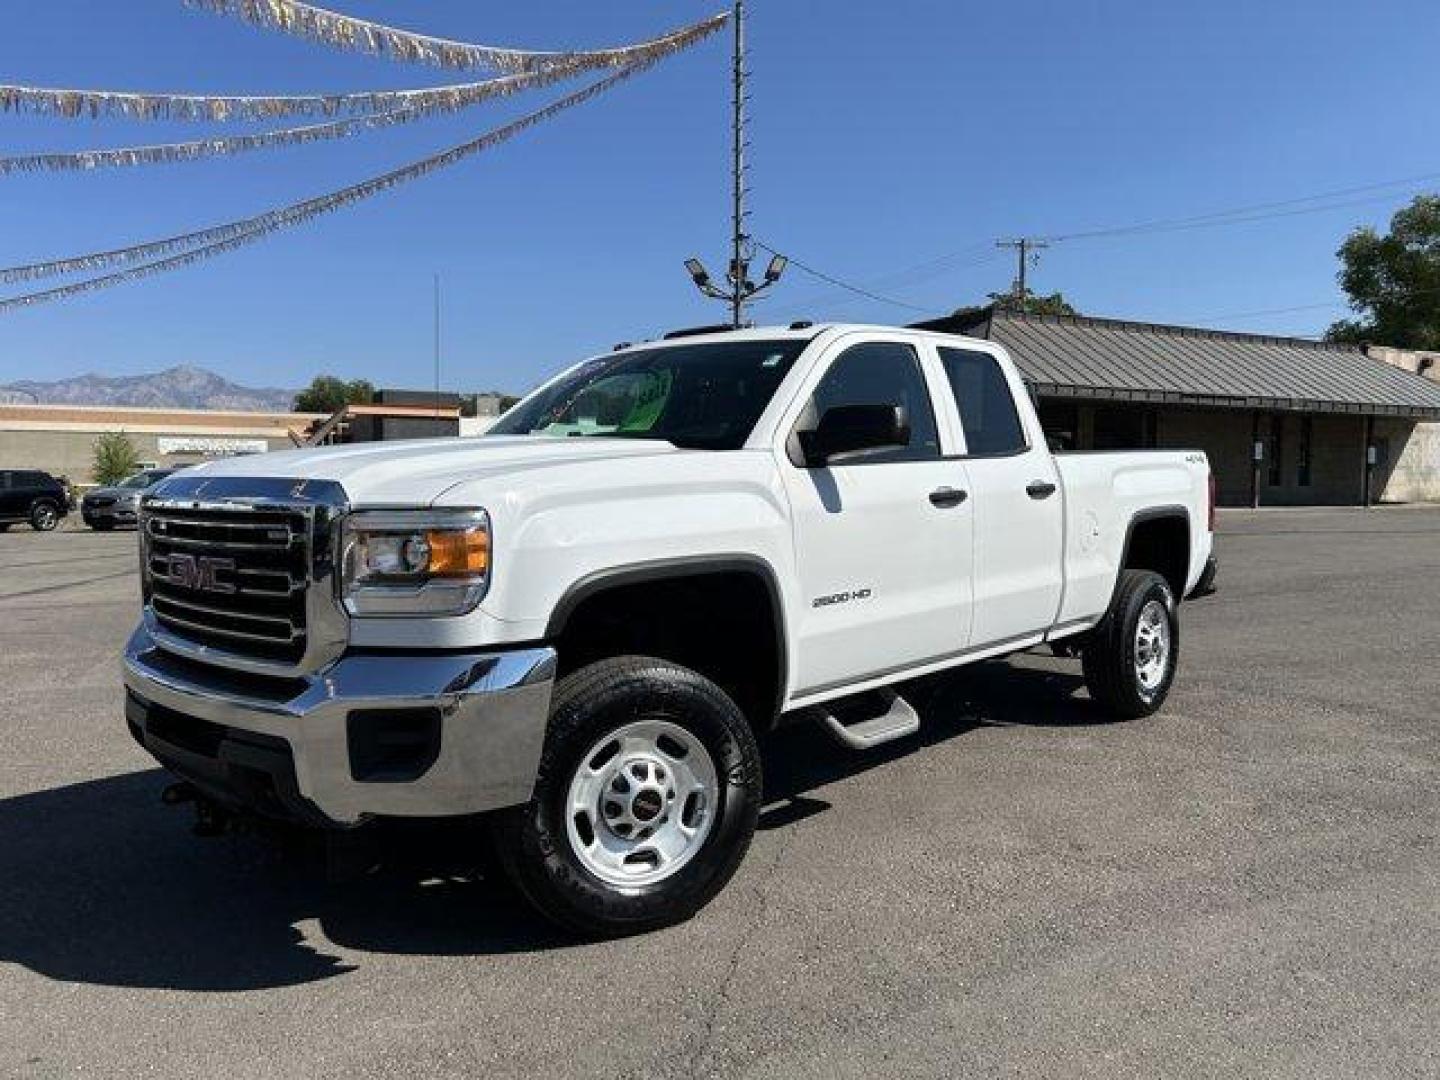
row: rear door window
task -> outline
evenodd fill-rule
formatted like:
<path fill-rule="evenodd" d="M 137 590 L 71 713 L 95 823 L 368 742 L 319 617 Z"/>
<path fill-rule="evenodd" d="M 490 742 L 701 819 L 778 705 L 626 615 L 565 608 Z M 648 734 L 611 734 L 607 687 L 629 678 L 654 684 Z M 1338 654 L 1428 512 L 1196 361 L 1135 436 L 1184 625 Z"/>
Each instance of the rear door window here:
<path fill-rule="evenodd" d="M 1003 456 L 1021 453 L 1028 448 L 1027 443 L 1008 380 L 995 357 L 987 353 L 940 346 L 938 352 L 957 403 L 969 456 L 984 457 Z"/>

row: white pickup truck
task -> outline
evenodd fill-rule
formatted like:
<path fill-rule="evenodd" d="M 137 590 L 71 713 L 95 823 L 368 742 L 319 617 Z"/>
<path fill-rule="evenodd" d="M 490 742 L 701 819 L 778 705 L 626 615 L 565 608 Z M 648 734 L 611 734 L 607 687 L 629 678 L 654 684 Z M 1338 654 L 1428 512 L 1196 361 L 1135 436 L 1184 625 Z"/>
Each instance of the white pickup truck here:
<path fill-rule="evenodd" d="M 1212 574 L 1213 486 L 1203 453 L 1153 451 L 1052 456 L 1016 367 L 997 344 L 934 333 L 862 326 L 793 324 L 790 328 L 678 334 L 581 362 L 521 401 L 484 438 L 344 446 L 211 463 L 176 474 L 147 493 L 141 512 L 142 620 L 125 650 L 126 717 L 134 738 L 184 781 L 168 792 L 216 815 L 244 811 L 332 829 L 375 818 L 487 814 L 502 864 L 541 912 L 583 935 L 623 934 L 688 918 L 723 887 L 746 852 L 764 795 L 756 736 L 783 722 L 807 720 L 858 751 L 915 732 L 921 720 L 902 695 L 904 680 L 1047 644 L 1079 656 L 1095 706 L 1129 718 L 1153 713 L 1168 696 L 1178 657 L 1177 606 Z"/>

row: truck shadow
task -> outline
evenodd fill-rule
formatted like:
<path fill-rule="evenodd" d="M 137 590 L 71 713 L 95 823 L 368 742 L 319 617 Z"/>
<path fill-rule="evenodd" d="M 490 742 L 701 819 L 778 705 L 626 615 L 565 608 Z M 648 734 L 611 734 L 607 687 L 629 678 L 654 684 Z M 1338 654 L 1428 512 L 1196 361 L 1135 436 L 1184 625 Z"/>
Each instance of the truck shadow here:
<path fill-rule="evenodd" d="M 355 969 L 360 954 L 483 955 L 562 949 L 573 943 L 544 924 L 486 869 L 483 848 L 473 824 L 417 824 L 383 832 L 376 839 L 383 868 L 336 884 L 313 840 L 242 834 L 201 841 L 191 835 L 189 812 L 159 803 L 168 776 L 158 768 L 0 800 L 0 963 L 15 963 L 57 981 L 221 993 L 280 987 L 334 978 Z M 982 726 L 997 724 L 1094 724 L 1099 719 L 1086 700 L 1074 700 L 1075 676 L 988 664 L 960 678 L 933 680 L 907 688 L 926 721 L 921 735 L 864 755 L 842 749 L 808 724 L 781 732 L 766 741 L 767 795 L 762 828 L 785 828 L 829 806 L 805 793 Z"/>
<path fill-rule="evenodd" d="M 323 853 L 311 838 L 244 834 L 202 840 L 191 835 L 189 810 L 162 806 L 158 797 L 170 778 L 157 768 L 0 801 L 0 964 L 12 962 L 53 979 L 106 985 L 221 992 L 280 987 L 326 979 L 354 970 L 346 951 L 431 955 L 493 954 L 562 947 L 567 943 L 476 868 L 481 858 L 471 830 L 459 836 L 450 827 L 407 830 L 379 841 L 391 849 L 390 868 L 339 883 L 331 881 Z"/>
<path fill-rule="evenodd" d="M 897 686 L 920 714 L 922 723 L 919 733 L 862 753 L 841 746 L 812 724 L 799 723 L 776 732 L 764 741 L 766 792 L 759 828 L 766 830 L 786 827 L 825 811 L 830 805 L 807 794 L 831 783 L 863 773 L 983 727 L 1007 726 L 1063 728 L 1114 723 L 1086 697 L 1078 697 L 1084 685 L 1078 670 L 1059 670 L 1054 667 L 1018 666 L 1013 662 L 1001 659 Z"/>

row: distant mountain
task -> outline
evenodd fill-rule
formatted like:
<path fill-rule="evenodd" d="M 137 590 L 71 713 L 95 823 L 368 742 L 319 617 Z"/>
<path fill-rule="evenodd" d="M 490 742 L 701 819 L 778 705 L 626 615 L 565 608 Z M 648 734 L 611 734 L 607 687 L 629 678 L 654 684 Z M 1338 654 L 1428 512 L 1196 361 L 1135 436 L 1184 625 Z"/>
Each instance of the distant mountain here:
<path fill-rule="evenodd" d="M 90 374 L 50 382 L 25 380 L 0 385 L 0 404 L 42 404 L 290 412 L 295 392 L 283 389 L 245 387 L 199 367 L 184 365 L 153 374 L 114 377 Z"/>

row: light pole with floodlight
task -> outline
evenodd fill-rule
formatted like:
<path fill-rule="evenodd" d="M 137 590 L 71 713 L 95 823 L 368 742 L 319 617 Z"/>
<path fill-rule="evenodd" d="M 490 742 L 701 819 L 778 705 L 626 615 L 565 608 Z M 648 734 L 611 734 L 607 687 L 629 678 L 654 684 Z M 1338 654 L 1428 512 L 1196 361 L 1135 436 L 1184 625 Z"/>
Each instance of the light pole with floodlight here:
<path fill-rule="evenodd" d="M 745 324 L 745 304 L 759 293 L 779 281 L 787 265 L 787 258 L 775 254 L 767 267 L 763 281 L 757 284 L 749 279 L 749 268 L 753 253 L 751 239 L 747 233 L 746 176 L 747 83 L 745 21 L 745 0 L 736 0 L 733 17 L 734 31 L 732 134 L 733 138 L 732 253 L 726 278 L 729 288 L 718 286 L 699 259 L 693 257 L 685 261 L 685 266 L 696 286 L 706 296 L 724 301 L 730 309 L 731 325 L 737 329 Z"/>
<path fill-rule="evenodd" d="M 698 258 L 687 259 L 684 264 L 697 288 L 706 296 L 725 301 L 731 310 L 731 325 L 737 329 L 744 325 L 744 306 L 753 297 L 776 284 L 781 278 L 789 262 L 785 256 L 776 254 L 772 257 L 765 272 L 763 281 L 759 283 L 751 281 L 748 275 L 749 261 L 742 256 L 727 275 L 728 288 L 717 287 L 708 271 Z"/>

